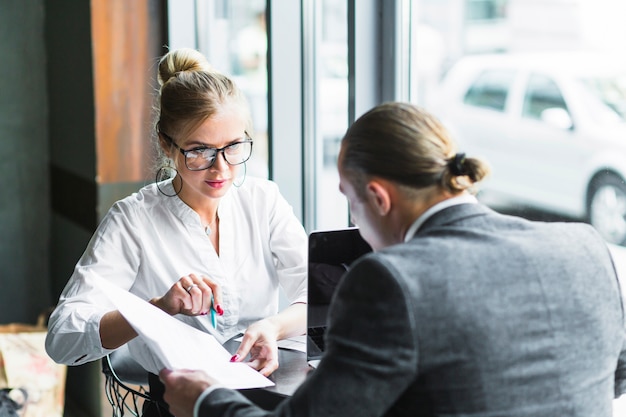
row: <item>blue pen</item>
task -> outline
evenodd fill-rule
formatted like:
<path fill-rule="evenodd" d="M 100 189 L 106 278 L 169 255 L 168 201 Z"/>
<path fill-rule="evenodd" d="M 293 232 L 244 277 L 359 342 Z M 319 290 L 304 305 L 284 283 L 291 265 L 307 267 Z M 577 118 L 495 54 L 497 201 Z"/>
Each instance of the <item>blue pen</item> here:
<path fill-rule="evenodd" d="M 210 315 L 211 323 L 214 328 L 218 327 L 217 326 L 217 323 L 216 312 L 214 308 L 214 300 L 213 295 L 211 299 Z"/>

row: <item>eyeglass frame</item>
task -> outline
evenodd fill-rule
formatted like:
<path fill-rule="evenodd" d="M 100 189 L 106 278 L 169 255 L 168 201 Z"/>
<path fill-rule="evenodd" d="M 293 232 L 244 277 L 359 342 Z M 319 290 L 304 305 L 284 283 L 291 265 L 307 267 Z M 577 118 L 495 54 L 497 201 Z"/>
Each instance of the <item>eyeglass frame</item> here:
<path fill-rule="evenodd" d="M 224 159 L 227 164 L 233 166 L 240 165 L 246 162 L 250 159 L 252 152 L 253 140 L 245 130 L 244 133 L 246 139 L 234 142 L 221 148 L 213 148 L 206 146 L 201 146 L 191 149 L 186 150 L 181 148 L 174 140 L 173 138 L 164 132 L 160 131 L 158 133 L 164 136 L 174 147 L 178 149 L 185 159 L 185 165 L 189 171 L 200 171 L 208 169 L 214 165 L 219 153 L 221 152 Z M 211 149 L 215 151 L 215 157 L 211 163 L 205 168 L 197 169 L 190 168 L 187 163 L 187 153 L 192 152 L 197 152 L 203 150 L 207 150 Z M 242 144 L 245 143 L 250 143 L 250 155 L 244 160 L 235 164 L 229 162 L 224 151 L 234 145 Z"/>

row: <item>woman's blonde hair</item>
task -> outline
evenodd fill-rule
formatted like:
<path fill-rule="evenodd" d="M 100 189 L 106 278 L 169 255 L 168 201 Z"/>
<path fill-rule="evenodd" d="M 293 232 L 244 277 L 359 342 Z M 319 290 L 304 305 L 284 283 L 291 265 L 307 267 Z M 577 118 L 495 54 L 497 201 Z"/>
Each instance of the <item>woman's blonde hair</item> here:
<path fill-rule="evenodd" d="M 246 121 L 246 131 L 251 132 L 251 120 L 248 105 L 245 96 L 230 78 L 213 69 L 202 53 L 190 48 L 181 48 L 169 52 L 160 59 L 158 66 L 158 81 L 160 86 L 155 107 L 155 126 L 157 133 L 162 132 L 173 138 L 185 137 L 202 122 L 218 113 L 223 106 L 234 104 L 240 109 Z"/>
<path fill-rule="evenodd" d="M 360 117 L 347 131 L 342 141 L 341 166 L 355 184 L 357 190 L 364 190 L 363 186 L 370 177 L 375 176 L 390 180 L 411 189 L 420 189 L 437 185 L 450 192 L 457 193 L 470 188 L 489 174 L 489 167 L 480 160 L 457 153 L 456 145 L 443 125 L 431 114 L 419 107 L 408 103 L 388 102 L 375 107 Z"/>

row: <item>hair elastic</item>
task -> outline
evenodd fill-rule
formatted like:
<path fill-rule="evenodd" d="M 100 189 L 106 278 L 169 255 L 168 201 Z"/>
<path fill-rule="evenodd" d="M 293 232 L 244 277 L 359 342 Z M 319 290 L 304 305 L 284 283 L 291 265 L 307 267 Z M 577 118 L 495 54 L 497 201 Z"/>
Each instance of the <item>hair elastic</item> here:
<path fill-rule="evenodd" d="M 447 163 L 453 175 L 460 176 L 467 175 L 464 165 L 465 161 L 465 153 L 458 153 Z"/>

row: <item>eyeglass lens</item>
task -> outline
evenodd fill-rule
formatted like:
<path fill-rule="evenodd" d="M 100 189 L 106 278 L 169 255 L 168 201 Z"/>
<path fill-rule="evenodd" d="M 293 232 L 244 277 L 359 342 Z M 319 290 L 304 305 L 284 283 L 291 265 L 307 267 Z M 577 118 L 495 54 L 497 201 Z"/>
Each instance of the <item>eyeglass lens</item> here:
<path fill-rule="evenodd" d="M 252 141 L 243 141 L 241 142 L 237 142 L 220 149 L 208 148 L 186 151 L 185 154 L 187 168 L 191 170 L 202 170 L 208 168 L 214 164 L 217 155 L 221 151 L 227 163 L 231 165 L 236 165 L 241 164 L 247 161 L 251 155 L 252 145 Z"/>

